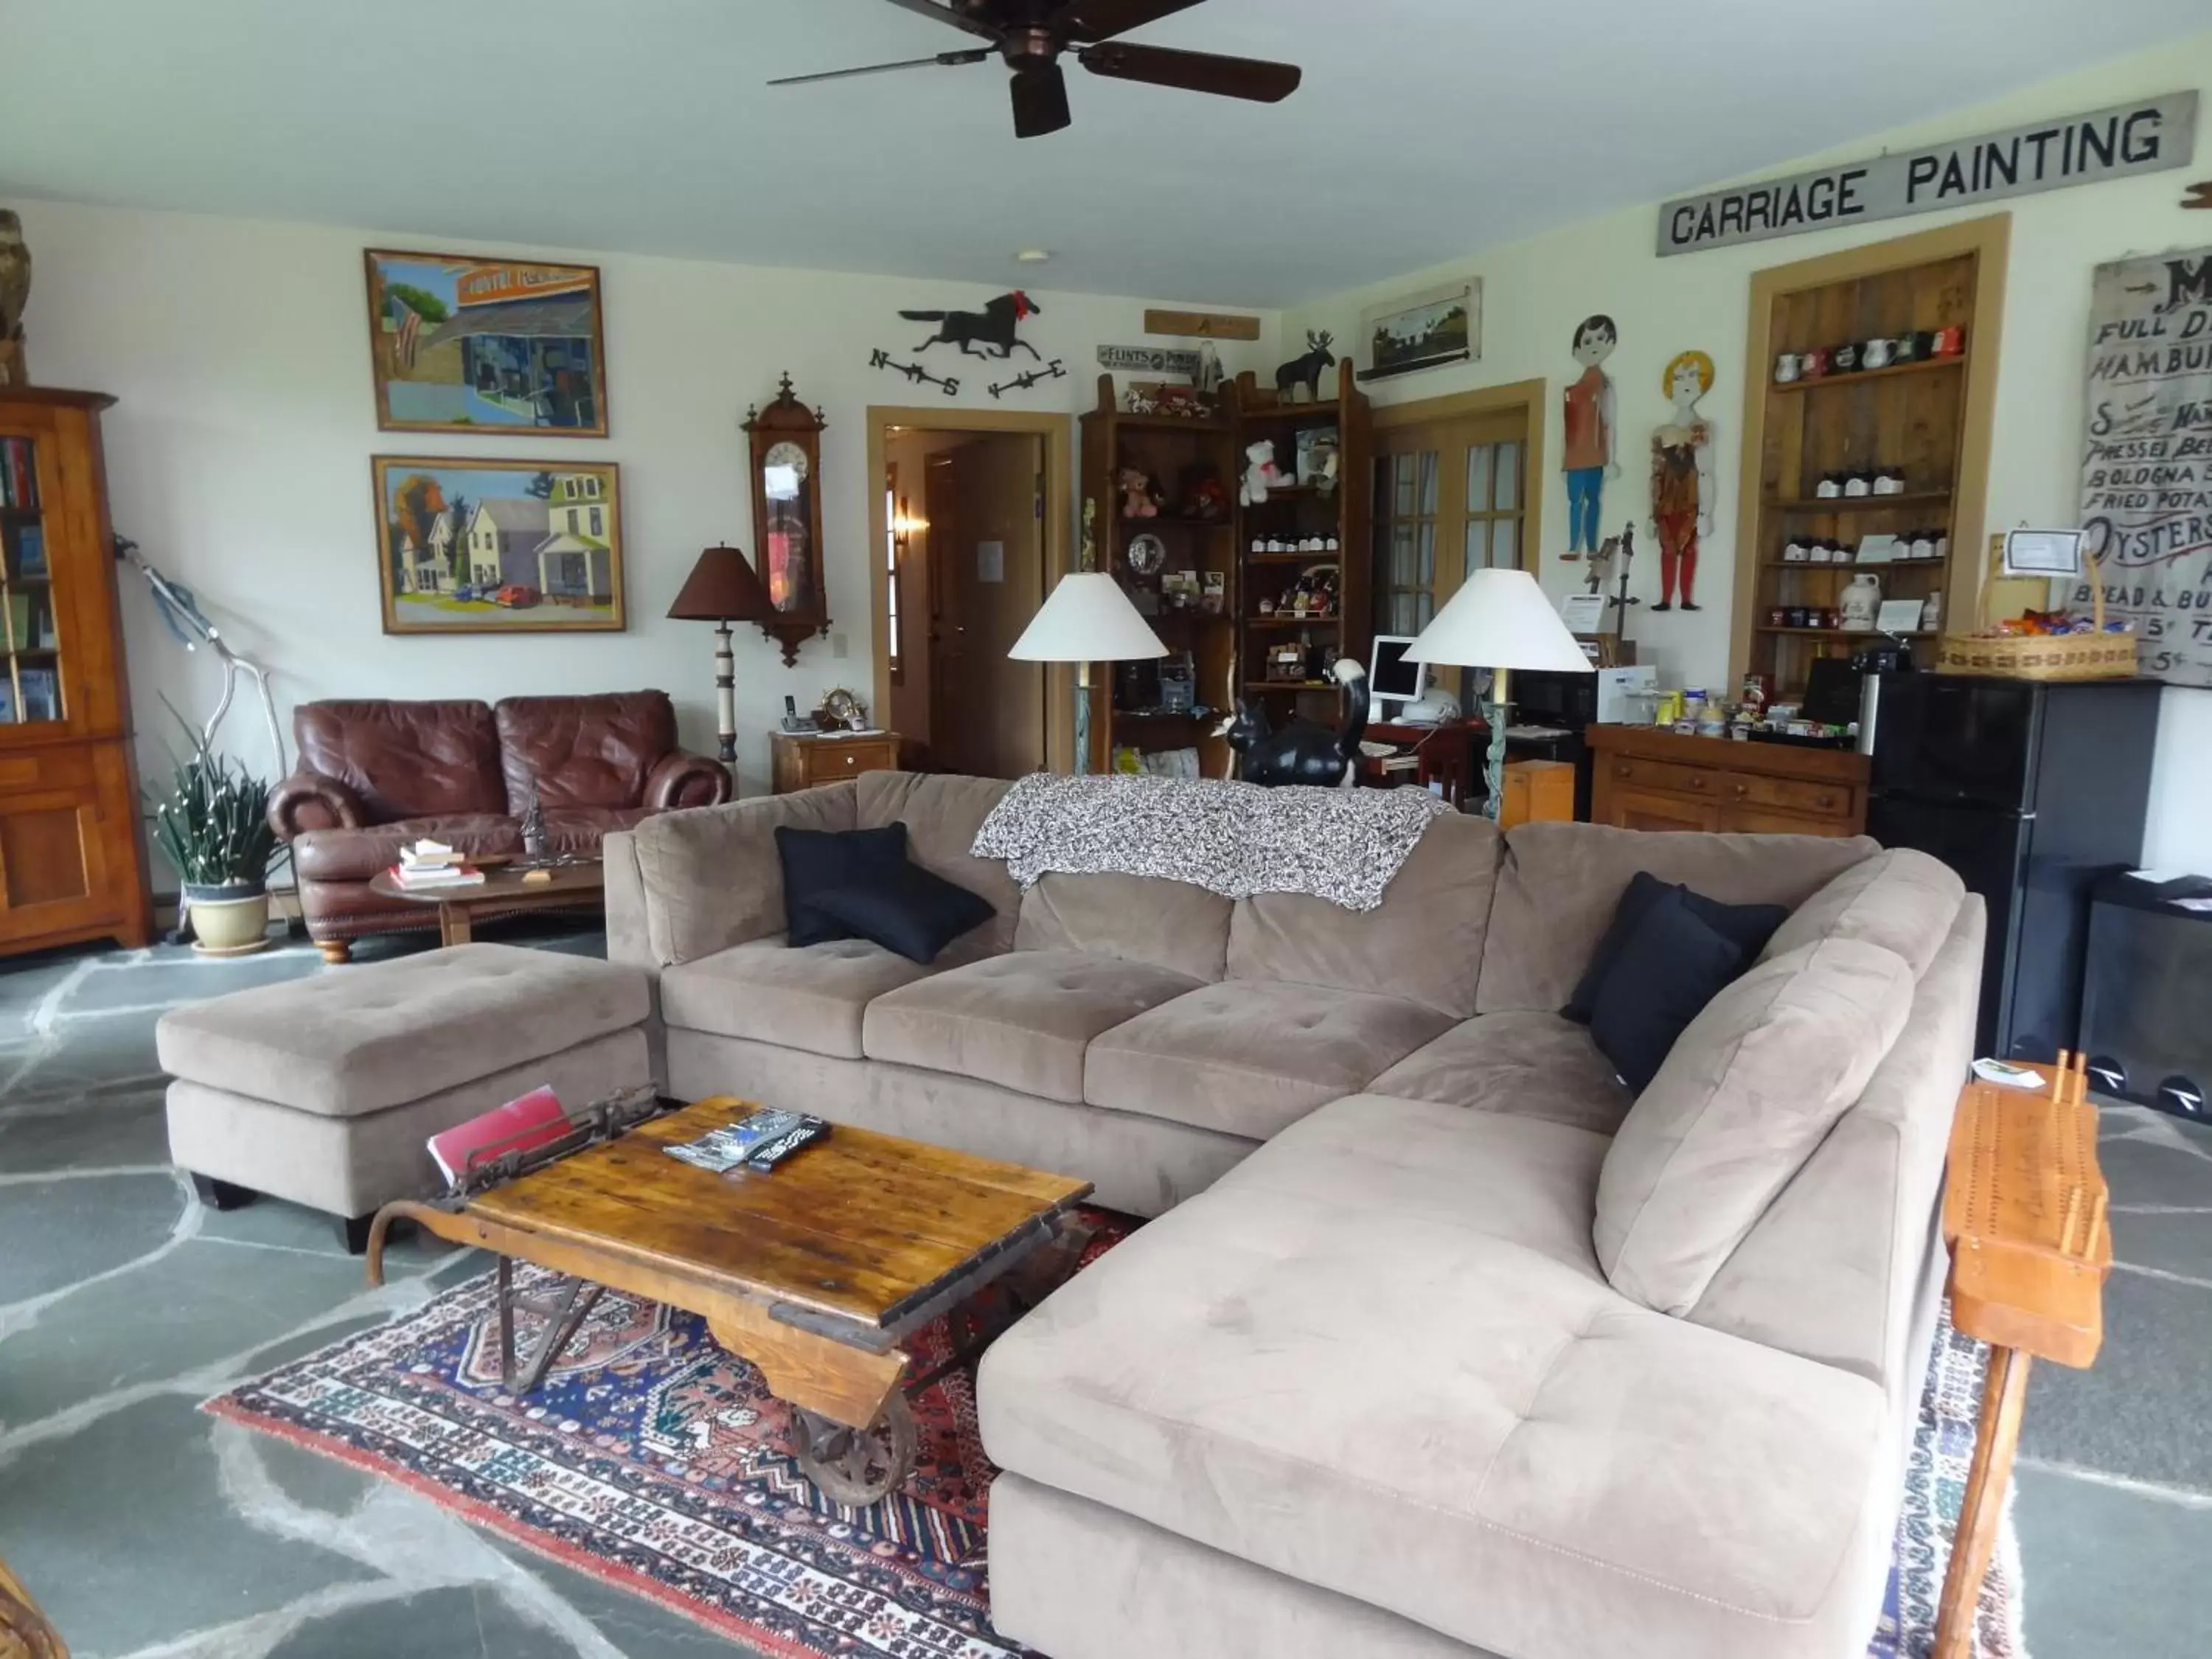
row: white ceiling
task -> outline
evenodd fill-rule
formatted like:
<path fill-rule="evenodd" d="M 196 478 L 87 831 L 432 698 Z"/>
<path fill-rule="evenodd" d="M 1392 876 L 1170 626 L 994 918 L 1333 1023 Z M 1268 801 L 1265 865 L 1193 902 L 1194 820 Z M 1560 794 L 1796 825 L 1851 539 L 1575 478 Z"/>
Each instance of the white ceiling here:
<path fill-rule="evenodd" d="M 1283 306 L 1783 161 L 2189 33 L 2212 20 L 2204 0 L 1213 0 L 1131 38 L 1301 63 L 1304 87 L 1272 108 L 1101 80 L 1072 70 L 1074 129 L 1025 143 L 1012 137 L 1003 68 L 993 63 L 770 91 L 766 78 L 960 48 L 966 37 L 876 0 L 0 0 L 0 193 L 354 225 L 419 235 L 1005 282 L 1022 246 L 1054 250 L 1033 287 Z"/>

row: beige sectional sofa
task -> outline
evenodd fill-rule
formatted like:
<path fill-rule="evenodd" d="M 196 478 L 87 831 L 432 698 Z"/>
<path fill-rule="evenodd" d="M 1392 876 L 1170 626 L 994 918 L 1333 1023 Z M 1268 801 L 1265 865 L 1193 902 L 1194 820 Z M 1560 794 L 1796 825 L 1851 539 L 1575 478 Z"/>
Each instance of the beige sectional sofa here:
<path fill-rule="evenodd" d="M 805 793 L 662 817 L 608 842 L 611 954 L 658 977 L 666 1085 L 685 1097 L 725 1091 L 1088 1177 L 1103 1203 L 1156 1218 L 995 1345 L 978 1380 L 983 1443 L 1003 1470 L 991 1497 L 994 1619 L 1001 1633 L 1060 1659 L 1156 1656 L 1844 1659 L 1863 1653 L 1878 1610 L 1941 1270 L 1932 1229 L 1951 1107 L 1972 1048 L 1984 915 L 1942 866 L 1863 841 L 1625 832 L 1589 826 L 1438 819 L 1371 913 L 1280 894 L 1232 902 L 1174 882 L 1048 875 L 1027 893 L 965 850 L 1003 784 L 884 773 Z M 1702 1015 L 1638 1103 L 1562 1006 L 1637 869 L 1724 901 L 1796 906 L 1757 966 Z M 785 948 L 775 825 L 848 830 L 904 820 L 916 860 L 991 897 L 998 918 L 926 970 L 861 943 Z"/>

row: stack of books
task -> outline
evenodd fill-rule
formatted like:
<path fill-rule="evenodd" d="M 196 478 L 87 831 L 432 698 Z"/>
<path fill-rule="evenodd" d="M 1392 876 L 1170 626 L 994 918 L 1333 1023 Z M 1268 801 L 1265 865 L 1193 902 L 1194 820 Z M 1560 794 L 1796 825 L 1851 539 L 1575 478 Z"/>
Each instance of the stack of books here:
<path fill-rule="evenodd" d="M 425 839 L 401 849 L 399 862 L 390 867 L 390 874 L 396 885 L 409 890 L 443 890 L 483 884 L 485 878 L 482 871 L 467 863 L 462 855 L 448 845 Z"/>

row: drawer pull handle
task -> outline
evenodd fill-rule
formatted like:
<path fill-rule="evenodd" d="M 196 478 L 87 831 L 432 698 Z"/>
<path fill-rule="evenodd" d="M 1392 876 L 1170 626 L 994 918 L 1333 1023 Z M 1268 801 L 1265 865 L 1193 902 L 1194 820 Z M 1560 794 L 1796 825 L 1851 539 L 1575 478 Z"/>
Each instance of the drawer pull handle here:
<path fill-rule="evenodd" d="M 1747 783 L 1739 781 L 1734 785 L 1733 791 L 1734 794 L 1740 799 L 1746 797 L 1749 792 Z"/>
<path fill-rule="evenodd" d="M 1836 805 L 1836 799 L 1832 794 L 1824 793 L 1817 798 L 1816 804 L 1821 810 L 1833 810 Z"/>
<path fill-rule="evenodd" d="M 844 757 L 845 763 L 848 766 L 853 766 L 857 764 L 858 755 L 848 752 Z"/>
<path fill-rule="evenodd" d="M 1703 791 L 1706 787 L 1706 780 L 1702 776 L 1693 775 L 1689 781 L 1691 787 L 1694 790 Z"/>
<path fill-rule="evenodd" d="M 1633 768 L 1628 762 L 1616 763 L 1615 776 L 1626 778 L 1632 776 Z"/>

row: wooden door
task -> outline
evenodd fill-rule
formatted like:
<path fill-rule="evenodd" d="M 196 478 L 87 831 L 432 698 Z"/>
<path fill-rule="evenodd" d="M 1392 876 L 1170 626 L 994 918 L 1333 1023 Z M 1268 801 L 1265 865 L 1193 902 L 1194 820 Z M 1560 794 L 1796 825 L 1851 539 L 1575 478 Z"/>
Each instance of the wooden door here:
<path fill-rule="evenodd" d="M 939 603 L 933 629 L 933 703 L 930 723 L 932 752 L 942 769 L 971 775 L 1013 779 L 1045 765 L 1045 676 L 1042 664 L 1012 661 L 1007 654 L 1043 601 L 1041 444 L 1031 435 L 994 434 L 963 445 L 929 464 L 933 485 L 942 467 L 943 483 L 931 491 L 931 574 Z M 950 534 L 937 535 L 940 497 L 949 517 Z"/>
<path fill-rule="evenodd" d="M 1486 567 L 1525 568 L 1530 555 L 1523 529 L 1528 500 L 1526 416 L 1516 408 L 1389 428 L 1376 433 L 1373 465 L 1373 594 L 1376 631 L 1390 635 L 1416 635 L 1462 583 L 1468 570 Z"/>

